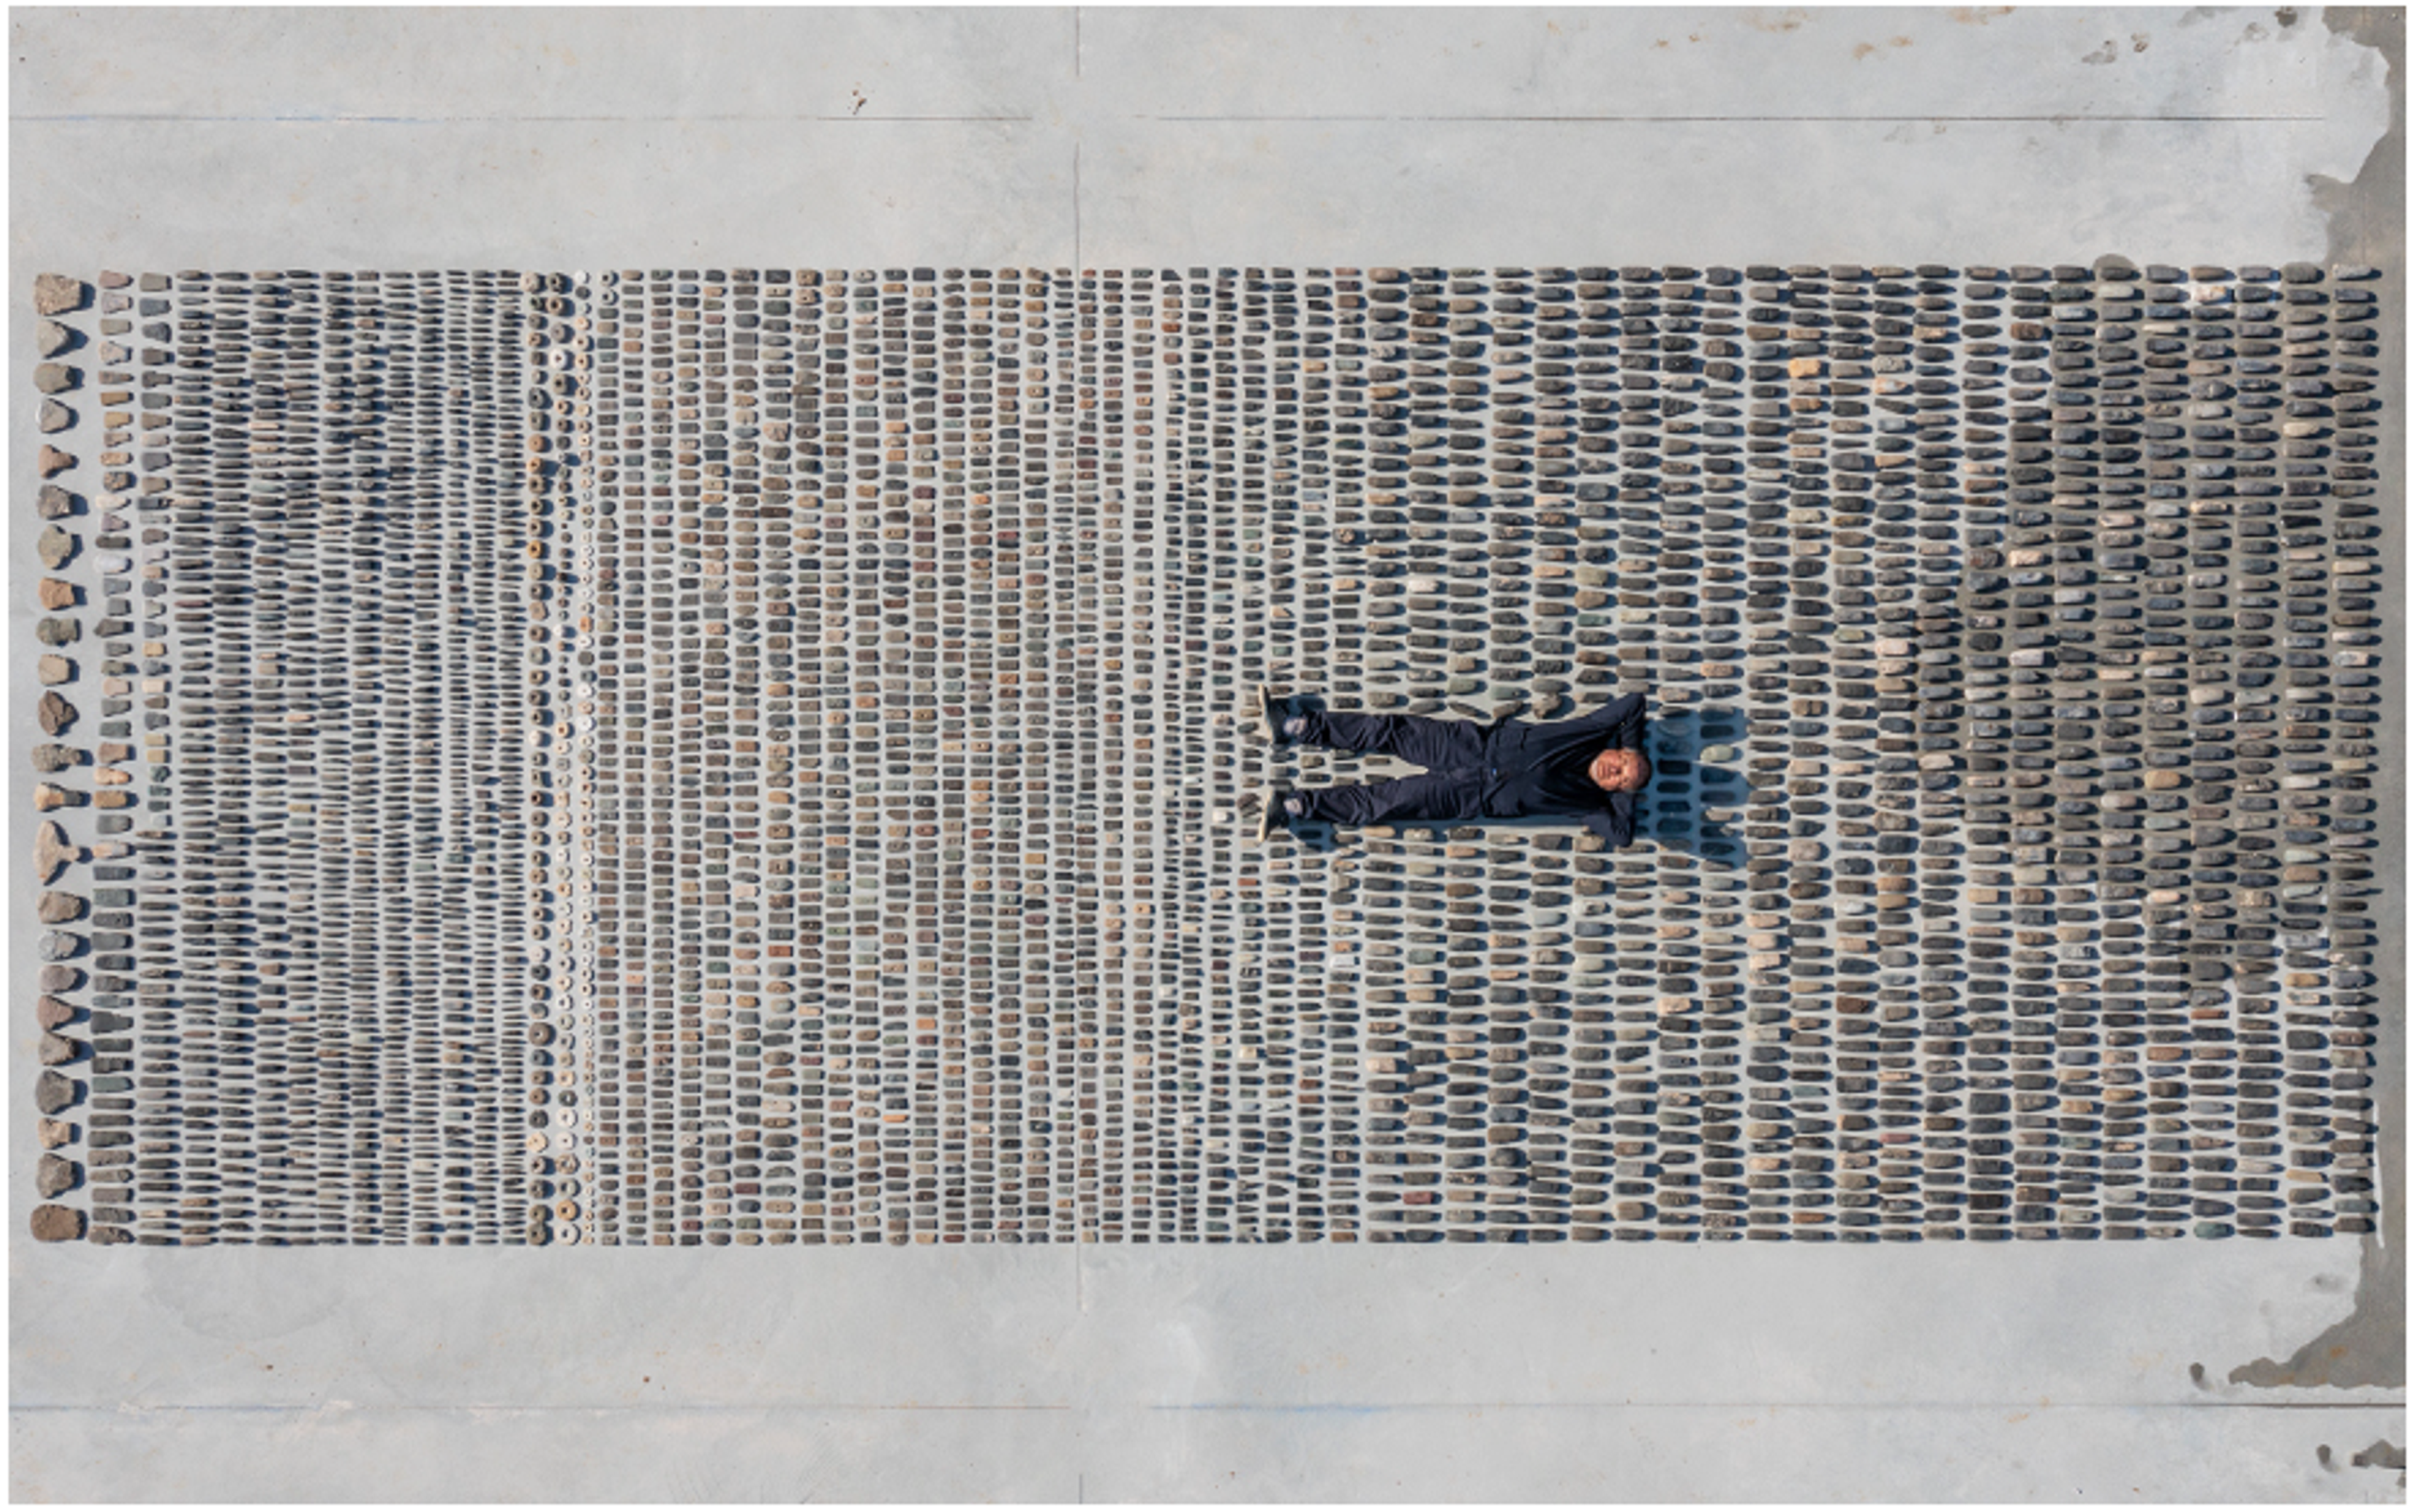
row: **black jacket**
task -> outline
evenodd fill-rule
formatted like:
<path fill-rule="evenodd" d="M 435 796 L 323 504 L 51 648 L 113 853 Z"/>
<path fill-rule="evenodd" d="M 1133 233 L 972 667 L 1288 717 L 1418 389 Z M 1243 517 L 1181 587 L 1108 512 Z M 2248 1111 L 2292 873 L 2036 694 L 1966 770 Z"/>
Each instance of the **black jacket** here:
<path fill-rule="evenodd" d="M 1615 847 L 1632 843 L 1639 793 L 1608 793 L 1591 779 L 1587 769 L 1603 748 L 1640 749 L 1645 738 L 1644 694 L 1637 692 L 1620 697 L 1582 718 L 1545 724 L 1503 720 L 1493 726 L 1489 738 L 1483 808 L 1487 816 L 1503 817 L 1572 814 Z"/>

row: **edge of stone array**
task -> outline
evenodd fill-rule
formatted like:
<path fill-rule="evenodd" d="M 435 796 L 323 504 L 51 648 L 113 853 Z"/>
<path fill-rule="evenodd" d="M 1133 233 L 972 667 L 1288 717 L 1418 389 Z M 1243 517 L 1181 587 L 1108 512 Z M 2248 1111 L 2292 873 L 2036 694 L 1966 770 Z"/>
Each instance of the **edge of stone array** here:
<path fill-rule="evenodd" d="M 127 690 L 113 685 L 120 668 L 103 663 L 97 695 L 77 653 L 84 633 L 85 589 L 65 571 L 87 550 L 130 554 L 124 492 L 135 487 L 122 457 L 105 450 L 95 457 L 101 487 L 89 501 L 76 489 L 85 463 L 67 446 L 83 444 L 84 403 L 124 403 L 129 398 L 131 352 L 88 322 L 132 307 L 129 276 L 104 271 L 95 286 L 70 275 L 40 274 L 33 281 L 37 361 L 32 375 L 38 411 L 34 555 L 38 561 L 35 710 L 42 739 L 33 748 L 37 902 L 37 1144 L 32 1236 L 38 1241 L 128 1242 L 126 1230 L 91 1221 L 85 1152 L 131 1145 L 130 1131 L 98 1126 L 90 1100 L 106 1079 L 97 1074 L 92 1037 L 131 1027 L 120 1011 L 130 985 L 97 974 L 111 964 L 95 953 L 124 949 L 93 910 L 132 907 L 131 892 L 96 885 L 126 875 L 106 867 L 132 854 L 127 842 L 104 839 L 87 849 L 61 821 L 63 810 L 133 808 L 128 743 L 87 739 L 85 704 L 100 696 L 106 714 Z M 2278 271 L 2288 283 L 2321 277 L 2370 279 L 2377 269 L 2293 263 Z M 2137 263 L 2107 256 L 2089 268 L 2055 267 L 2051 277 L 2137 276 Z M 106 619 L 92 628 L 100 636 L 129 635 L 133 626 Z M 146 274 L 142 290 L 165 291 L 168 278 Z M 1397 270 L 1374 270 L 1377 281 L 1397 281 Z M 121 818 L 101 825 L 105 832 L 131 828 Z"/>
<path fill-rule="evenodd" d="M 33 546 L 44 575 L 38 579 L 37 637 L 46 649 L 36 656 L 37 718 L 46 741 L 33 748 L 34 806 L 39 815 L 32 858 L 37 884 L 37 1057 L 42 1066 L 34 1089 L 40 1153 L 36 1168 L 37 1191 L 44 1201 L 31 1214 L 31 1236 L 39 1241 L 125 1238 L 123 1232 L 92 1230 L 84 1208 L 55 1201 L 85 1186 L 82 1152 L 92 1144 L 88 1121 L 78 1115 L 88 1100 L 91 1046 L 76 1030 L 89 1024 L 89 935 L 74 927 L 91 912 L 88 866 L 97 854 L 80 846 L 56 816 L 62 810 L 130 805 L 131 792 L 107 782 L 91 750 L 75 743 L 88 696 L 83 668 L 71 651 L 82 637 L 83 591 L 61 572 L 83 552 L 90 505 L 63 477 L 80 467 L 82 458 L 50 439 L 75 442 L 85 371 L 80 361 L 94 345 L 81 320 L 95 305 L 90 285 L 67 275 L 42 274 L 33 283 L 37 362 L 31 376 L 38 397 L 36 512 L 41 523 Z M 120 288 L 131 281 L 122 275 L 102 275 L 104 287 Z M 107 373 L 101 381 L 131 382 L 128 373 Z"/>

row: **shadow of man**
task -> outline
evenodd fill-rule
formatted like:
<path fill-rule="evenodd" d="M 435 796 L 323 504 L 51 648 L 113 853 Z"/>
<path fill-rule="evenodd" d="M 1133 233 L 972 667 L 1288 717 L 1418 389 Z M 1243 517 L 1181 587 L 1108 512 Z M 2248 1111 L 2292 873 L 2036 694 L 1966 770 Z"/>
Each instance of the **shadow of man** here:
<path fill-rule="evenodd" d="M 1743 836 L 1735 824 L 1746 801 L 1750 784 L 1738 762 L 1745 718 L 1740 711 L 1714 707 L 1661 708 L 1649 725 L 1650 756 L 1655 769 L 1636 827 L 1636 839 L 1648 838 L 1661 848 L 1684 851 L 1712 864 L 1740 867 L 1744 859 Z"/>

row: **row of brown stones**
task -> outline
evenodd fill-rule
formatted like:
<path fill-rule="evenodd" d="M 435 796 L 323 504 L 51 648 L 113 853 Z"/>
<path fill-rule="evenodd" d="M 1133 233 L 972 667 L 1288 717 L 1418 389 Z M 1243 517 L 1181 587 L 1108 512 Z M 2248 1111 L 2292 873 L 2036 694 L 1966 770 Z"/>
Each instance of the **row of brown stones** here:
<path fill-rule="evenodd" d="M 77 1156 L 85 1133 L 72 1115 L 85 1098 L 81 1069 L 90 1065 L 89 1043 L 70 1033 L 85 1011 L 74 995 L 87 983 L 80 960 L 89 945 L 88 936 L 64 927 L 84 921 L 91 906 L 83 894 L 52 887 L 87 855 L 54 819 L 38 825 L 32 860 L 39 884 L 37 997 L 40 1070 L 35 1086 L 37 1194 L 45 1200 L 32 1212 L 31 1233 L 37 1241 L 59 1242 L 86 1236 L 86 1212 L 58 1201 L 83 1186 L 84 1167 Z M 79 465 L 76 456 L 45 442 L 38 459 L 37 557 L 46 571 L 36 594 L 46 616 L 37 625 L 37 639 L 49 650 L 37 657 L 37 720 L 52 741 L 36 746 L 31 762 L 40 778 L 71 780 L 87 754 L 54 739 L 70 733 L 82 713 L 70 697 L 82 670 L 63 650 L 82 639 L 82 622 L 66 612 L 81 606 L 81 591 L 60 573 L 78 558 L 83 543 L 71 526 L 85 513 L 82 498 L 54 479 Z M 83 337 L 62 318 L 86 308 L 90 292 L 82 280 L 56 274 L 38 275 L 33 290 L 39 362 L 32 377 L 38 402 L 37 428 L 47 436 L 72 429 L 77 412 L 58 397 L 80 389 L 82 372 L 70 363 L 50 360 L 76 351 Z M 40 780 L 34 786 L 34 807 L 44 813 L 91 804 L 95 794 L 61 780 Z"/>

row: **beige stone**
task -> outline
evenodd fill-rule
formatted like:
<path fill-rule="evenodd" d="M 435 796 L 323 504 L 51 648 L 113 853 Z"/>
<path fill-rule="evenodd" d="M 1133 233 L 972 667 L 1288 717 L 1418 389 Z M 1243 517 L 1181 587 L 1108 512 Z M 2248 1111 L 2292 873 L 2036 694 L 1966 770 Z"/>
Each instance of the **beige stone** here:
<path fill-rule="evenodd" d="M 48 884 L 66 865 L 82 858 L 82 849 L 70 841 L 66 832 L 55 821 L 46 821 L 38 828 L 33 853 L 37 881 Z"/>
<path fill-rule="evenodd" d="M 86 286 L 80 280 L 62 274 L 45 273 L 36 276 L 33 293 L 34 307 L 38 315 L 51 316 L 72 311 L 82 307 L 86 296 Z"/>

